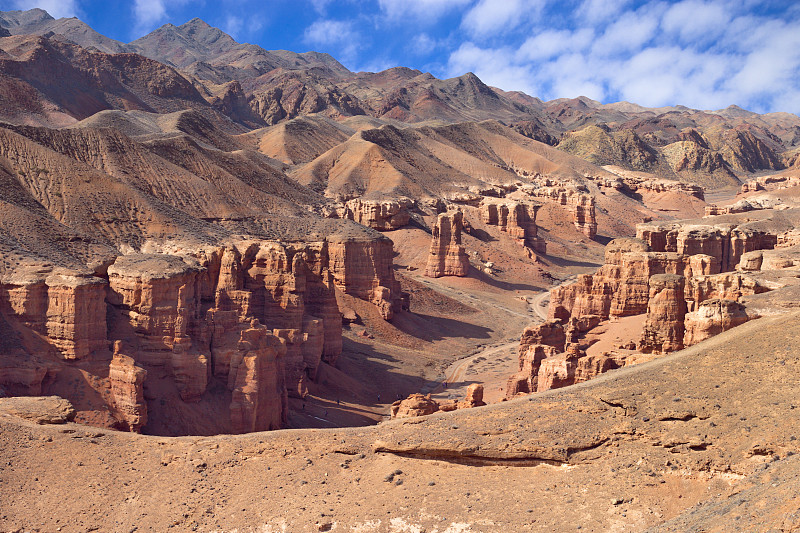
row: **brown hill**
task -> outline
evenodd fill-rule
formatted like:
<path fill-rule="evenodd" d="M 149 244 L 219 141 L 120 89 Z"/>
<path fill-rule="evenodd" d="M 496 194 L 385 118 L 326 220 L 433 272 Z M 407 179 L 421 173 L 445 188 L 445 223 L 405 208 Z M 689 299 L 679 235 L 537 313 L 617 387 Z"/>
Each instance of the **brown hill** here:
<path fill-rule="evenodd" d="M 799 348 L 792 326 L 796 315 L 761 319 L 682 352 L 610 374 L 584 384 L 498 405 L 389 422 L 370 428 L 261 433 L 227 438 L 165 439 L 89 429 L 78 425 L 38 426 L 9 414 L 16 412 L 35 419 L 38 407 L 2 405 L 0 455 L 9 461 L 1 473 L 4 488 L 3 529 L 99 529 L 180 527 L 223 530 L 253 526 L 309 531 L 361 528 L 457 528 L 463 531 L 573 531 L 578 523 L 582 529 L 656 531 L 793 529 L 799 526 L 796 494 L 797 418 L 792 400 Z M 60 514 L 33 512 L 30 494 L 36 494 L 38 505 L 62 505 Z M 265 499 L 252 492 L 255 481 L 278 496 Z M 55 452 L 62 461 L 49 461 Z"/>

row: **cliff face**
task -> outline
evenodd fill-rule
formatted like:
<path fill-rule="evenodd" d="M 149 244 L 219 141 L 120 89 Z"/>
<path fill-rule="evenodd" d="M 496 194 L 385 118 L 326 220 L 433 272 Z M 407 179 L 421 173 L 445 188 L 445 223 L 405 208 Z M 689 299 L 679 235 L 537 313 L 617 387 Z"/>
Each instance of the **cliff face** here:
<path fill-rule="evenodd" d="M 744 252 L 774 248 L 777 242 L 777 235 L 760 230 L 731 224 L 701 225 L 685 225 L 678 223 L 668 223 L 666 224 L 641 224 L 637 226 L 637 238 L 644 240 L 655 251 L 675 252 L 686 255 L 704 254 L 712 256 L 718 260 L 722 271 L 734 270 Z"/>
<path fill-rule="evenodd" d="M 687 306 L 684 292 L 686 279 L 682 276 L 667 274 L 653 275 L 649 281 L 649 296 L 647 312 L 647 317 L 639 346 L 639 350 L 646 353 L 664 353 L 683 349 L 684 325 L 684 320 L 687 310 Z"/>
<path fill-rule="evenodd" d="M 461 235 L 463 227 L 463 214 L 460 210 L 452 212 L 439 214 L 433 230 L 429 256 L 424 276 L 435 278 L 445 276 L 458 276 L 463 277 L 467 275 L 469 270 L 469 259 L 461 242 Z"/>
<path fill-rule="evenodd" d="M 15 348 L 0 355 L 0 389 L 19 394 L 42 394 L 51 386 L 72 399 L 85 417 L 100 425 L 171 434 L 170 419 L 175 416 L 201 424 L 200 428 L 182 427 L 177 432 L 242 432 L 282 428 L 288 416 L 288 395 L 304 395 L 307 381 L 315 380 L 320 363 L 335 363 L 342 350 L 341 319 L 334 292 L 338 289 L 376 304 L 387 319 L 399 308 L 400 288 L 392 269 L 392 242 L 388 239 L 333 238 L 316 242 L 288 243 L 249 240 L 172 255 L 164 254 L 131 254 L 117 257 L 111 265 L 94 275 L 56 271 L 6 277 L 0 285 L 0 314 L 5 329 L 18 332 Z M 85 385 L 75 381 L 68 385 L 60 379 L 79 367 L 93 377 Z M 215 412 L 214 417 L 201 417 L 204 412 Z"/>
<path fill-rule="evenodd" d="M 764 250 L 775 248 L 779 240 L 776 233 L 746 225 L 726 224 L 706 225 L 675 223 L 665 224 L 639 224 L 636 239 L 624 238 L 612 240 L 606 247 L 605 262 L 594 274 L 580 275 L 574 283 L 557 287 L 551 291 L 548 322 L 525 329 L 520 341 L 520 371 L 509 379 L 507 397 L 520 393 L 546 390 L 585 380 L 611 369 L 629 364 L 639 358 L 634 354 L 614 351 L 588 356 L 582 350 L 581 338 L 602 320 L 646 314 L 641 337 L 636 347 L 639 354 L 659 354 L 678 350 L 741 324 L 751 318 L 737 299 L 769 291 L 766 286 L 744 272 L 762 269 Z M 792 265 L 790 260 L 780 264 Z"/>
<path fill-rule="evenodd" d="M 711 299 L 700 304 L 697 310 L 686 315 L 686 332 L 684 344 L 690 346 L 742 324 L 749 320 L 748 316 L 743 305 L 733 300 L 719 299 Z"/>
<path fill-rule="evenodd" d="M 410 219 L 409 208 L 413 206 L 413 200 L 406 198 L 394 200 L 368 200 L 357 198 L 348 201 L 336 211 L 340 218 L 348 219 L 380 231 L 395 230 L 408 224 Z"/>
<path fill-rule="evenodd" d="M 481 214 L 483 222 L 488 225 L 497 225 L 500 230 L 509 234 L 518 244 L 528 247 L 538 253 L 546 253 L 546 242 L 538 234 L 538 227 L 536 223 L 536 215 L 541 205 L 535 204 L 524 204 L 516 202 L 509 203 L 484 203 L 481 207 Z"/>

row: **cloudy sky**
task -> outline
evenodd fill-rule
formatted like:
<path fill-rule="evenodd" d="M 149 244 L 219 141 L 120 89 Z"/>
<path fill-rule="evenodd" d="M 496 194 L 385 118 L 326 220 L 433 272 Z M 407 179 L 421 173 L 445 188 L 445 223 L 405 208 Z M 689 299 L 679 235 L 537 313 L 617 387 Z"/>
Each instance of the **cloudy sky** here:
<path fill-rule="evenodd" d="M 258 44 L 268 49 L 311 50 L 329 52 L 351 70 L 375 71 L 400 65 L 431 72 L 438 77 L 453 77 L 471 70 L 488 84 L 507 90 L 520 90 L 545 100 L 583 95 L 604 102 L 625 100 L 648 106 L 681 105 L 704 109 L 719 109 L 735 104 L 757 112 L 786 111 L 800 114 L 800 1 L 694 0 L 669 1 L 585 0 L 0 0 L 0 10 L 42 7 L 55 16 L 77 16 L 102 33 L 126 43 L 167 22 L 178 25 L 196 16 L 234 36 L 238 41 Z"/>

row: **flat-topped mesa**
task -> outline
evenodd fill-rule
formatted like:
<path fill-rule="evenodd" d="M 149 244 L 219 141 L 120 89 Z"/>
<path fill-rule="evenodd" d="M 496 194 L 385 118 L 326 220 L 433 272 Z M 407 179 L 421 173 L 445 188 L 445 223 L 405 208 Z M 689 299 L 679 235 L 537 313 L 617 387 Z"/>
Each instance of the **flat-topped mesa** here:
<path fill-rule="evenodd" d="M 685 277 L 671 274 L 659 274 L 651 277 L 649 281 L 649 297 L 646 320 L 638 347 L 639 351 L 646 353 L 665 353 L 682 349 L 684 334 L 684 321 L 687 309 L 684 291 L 685 287 Z"/>
<path fill-rule="evenodd" d="M 347 294 L 373 303 L 378 309 L 384 319 L 391 320 L 395 313 L 401 311 L 408 295 L 401 292 L 400 283 L 395 279 L 393 266 L 394 254 L 393 242 L 383 235 L 379 238 L 366 240 L 330 237 L 326 243 L 327 257 L 327 267 L 331 274 L 333 282 L 338 289 Z"/>
<path fill-rule="evenodd" d="M 410 220 L 410 209 L 415 204 L 412 199 L 404 198 L 385 200 L 369 200 L 356 198 L 347 202 L 336 210 L 340 218 L 352 220 L 358 223 L 380 231 L 388 231 L 397 229 L 408 224 Z"/>
<path fill-rule="evenodd" d="M 644 240 L 653 251 L 674 252 L 686 255 L 705 254 L 717 259 L 723 272 L 734 270 L 743 254 L 750 251 L 768 249 L 773 249 L 777 243 L 777 235 L 761 230 L 733 224 L 719 224 L 713 225 L 670 223 L 661 224 L 655 223 L 637 224 L 637 238 Z"/>
<path fill-rule="evenodd" d="M 7 306 L 10 315 L 35 332 L 48 338 L 63 360 L 85 359 L 95 352 L 109 349 L 106 337 L 105 293 L 106 281 L 96 277 L 58 271 L 14 278 L 0 285 L 0 302 Z"/>
<path fill-rule="evenodd" d="M 219 427 L 219 431 L 237 432 L 276 429 L 288 416 L 287 390 L 302 395 L 305 379 L 314 379 L 321 360 L 334 361 L 341 352 L 341 319 L 336 304 L 332 274 L 319 263 L 327 263 L 323 245 L 312 244 L 306 247 L 269 242 L 245 241 L 223 249 L 215 249 L 199 254 L 197 259 L 163 255 L 132 255 L 120 257 L 109 269 L 109 302 L 118 315 L 114 334 L 123 334 L 127 328 L 134 333 L 136 361 L 145 367 L 164 368 L 169 371 L 184 402 L 216 401 L 207 386 L 215 379 L 223 382 L 232 393 L 230 427 Z M 159 412 L 159 406 L 152 403 L 151 418 Z"/>
<path fill-rule="evenodd" d="M 469 259 L 461 242 L 461 235 L 463 227 L 463 213 L 459 210 L 439 214 L 433 229 L 429 256 L 424 276 L 435 278 L 446 276 L 457 276 L 462 277 L 467 276 L 469 269 Z"/>
<path fill-rule="evenodd" d="M 481 206 L 481 214 L 483 222 L 488 225 L 497 225 L 500 230 L 509 234 L 518 244 L 528 247 L 538 253 L 546 253 L 546 242 L 538 234 L 538 227 L 536 223 L 537 212 L 541 206 L 537 204 L 525 204 L 516 202 L 506 203 L 484 202 Z"/>
<path fill-rule="evenodd" d="M 685 330 L 684 345 L 689 346 L 693 345 L 744 323 L 750 319 L 741 303 L 731 300 L 714 298 L 702 302 L 696 310 L 687 314 L 685 318 Z"/>
<path fill-rule="evenodd" d="M 656 274 L 673 274 L 685 276 L 706 275 L 718 272 L 719 268 L 713 257 L 703 254 L 688 256 L 672 252 L 652 252 L 647 244 L 639 239 L 620 238 L 612 241 L 606 246 L 605 263 L 595 274 L 580 275 L 575 283 L 551 289 L 549 319 L 559 319 L 566 322 L 572 317 L 578 318 L 595 314 L 603 319 L 636 315 L 646 312 L 649 299 L 649 278 Z"/>
<path fill-rule="evenodd" d="M 594 238 L 597 233 L 597 224 L 596 217 L 595 200 L 593 196 L 582 194 L 571 198 L 571 204 L 573 208 L 573 220 L 575 227 L 590 239 Z"/>

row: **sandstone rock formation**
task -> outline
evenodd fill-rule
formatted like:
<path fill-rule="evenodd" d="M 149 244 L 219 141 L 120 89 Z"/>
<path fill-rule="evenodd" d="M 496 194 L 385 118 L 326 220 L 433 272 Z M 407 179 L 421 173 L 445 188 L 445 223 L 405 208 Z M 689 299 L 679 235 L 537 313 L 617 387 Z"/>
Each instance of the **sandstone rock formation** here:
<path fill-rule="evenodd" d="M 541 205 L 536 204 L 523 204 L 515 202 L 507 203 L 484 202 L 481 207 L 481 216 L 485 224 L 498 226 L 500 230 L 509 234 L 519 244 L 530 248 L 538 253 L 546 253 L 546 242 L 538 234 L 538 228 L 536 222 L 536 215 Z"/>
<path fill-rule="evenodd" d="M 684 319 L 687 312 L 687 306 L 684 292 L 685 280 L 683 276 L 671 274 L 658 274 L 651 277 L 649 281 L 649 296 L 646 321 L 638 349 L 645 353 L 664 353 L 679 350 L 683 347 L 684 329 Z"/>
<path fill-rule="evenodd" d="M 115 341 L 114 346 L 114 353 L 109 368 L 109 383 L 113 406 L 117 417 L 120 421 L 124 430 L 138 432 L 147 423 L 147 407 L 144 397 L 143 385 L 147 372 L 140 367 L 136 366 L 133 358 L 121 353 L 122 347 L 122 341 Z"/>
<path fill-rule="evenodd" d="M 436 223 L 433 228 L 430 251 L 424 276 L 436 278 L 443 276 L 458 276 L 463 277 L 467 275 L 469 270 L 469 259 L 461 242 L 461 234 L 463 227 L 463 213 L 458 211 L 439 214 Z"/>
<path fill-rule="evenodd" d="M 391 418 L 405 418 L 429 415 L 439 411 L 453 411 L 457 409 L 465 409 L 483 406 L 487 404 L 483 400 L 484 389 L 482 384 L 474 383 L 467 388 L 465 398 L 457 403 L 455 400 L 439 401 L 432 399 L 430 394 L 425 395 L 418 393 L 413 393 L 404 399 L 395 401 L 390 408 Z"/>
<path fill-rule="evenodd" d="M 368 200 L 357 198 L 347 201 L 337 212 L 339 217 L 351 220 L 380 231 L 395 230 L 408 224 L 410 219 L 409 208 L 414 205 L 413 199 L 403 198 L 392 200 Z"/>
<path fill-rule="evenodd" d="M 690 346 L 747 322 L 749 318 L 742 304 L 732 300 L 714 298 L 702 302 L 696 310 L 687 314 L 685 320 L 686 331 L 684 341 L 685 346 Z"/>
<path fill-rule="evenodd" d="M 773 249 L 777 242 L 777 235 L 756 228 L 728 223 L 711 225 L 670 223 L 663 224 L 649 223 L 637 225 L 637 237 L 647 242 L 653 251 L 675 252 L 687 255 L 704 254 L 712 256 L 718 260 L 722 271 L 729 271 L 734 269 L 743 253 L 756 250 Z"/>
<path fill-rule="evenodd" d="M 595 208 L 595 202 L 594 197 L 587 195 L 579 195 L 573 200 L 574 218 L 575 227 L 590 239 L 595 237 L 597 232 L 597 226 Z"/>

